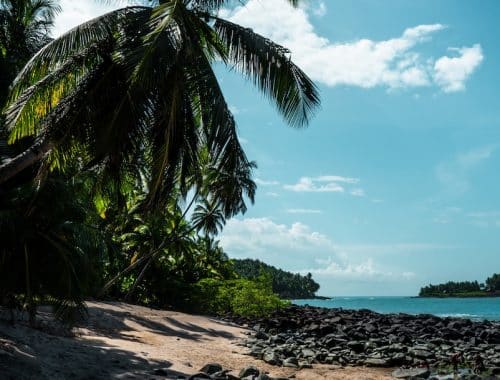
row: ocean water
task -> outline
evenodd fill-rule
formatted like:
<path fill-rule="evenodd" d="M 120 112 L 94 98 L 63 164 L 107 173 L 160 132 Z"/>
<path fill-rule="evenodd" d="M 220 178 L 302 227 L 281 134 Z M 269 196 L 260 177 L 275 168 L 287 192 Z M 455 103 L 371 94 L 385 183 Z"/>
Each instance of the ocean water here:
<path fill-rule="evenodd" d="M 307 300 L 292 300 L 293 303 L 299 305 L 307 305 L 329 308 L 360 309 L 369 309 L 381 313 L 431 314 L 442 317 L 457 317 L 468 318 L 474 320 L 500 320 L 500 297 L 484 298 L 425 298 L 403 297 L 343 297 L 339 296 L 326 300 L 313 299 Z"/>

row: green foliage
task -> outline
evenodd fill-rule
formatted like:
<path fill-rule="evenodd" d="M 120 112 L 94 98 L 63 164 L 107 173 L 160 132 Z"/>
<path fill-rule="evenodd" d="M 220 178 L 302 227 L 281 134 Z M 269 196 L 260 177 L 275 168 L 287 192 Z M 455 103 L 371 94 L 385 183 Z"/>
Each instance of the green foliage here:
<path fill-rule="evenodd" d="M 315 293 L 319 290 L 319 284 L 314 281 L 310 273 L 305 276 L 295 273 L 287 272 L 264 263 L 258 260 L 245 259 L 243 260 L 234 260 L 234 268 L 237 274 L 242 277 L 248 279 L 256 279 L 264 273 L 268 275 L 272 282 L 272 290 L 281 297 L 287 299 L 302 299 L 315 297 Z"/>
<path fill-rule="evenodd" d="M 221 314 L 231 313 L 236 315 L 252 317 L 264 316 L 269 314 L 288 305 L 288 302 L 281 299 L 272 291 L 271 280 L 268 276 L 262 276 L 254 280 L 241 279 L 231 280 L 227 280 L 205 279 L 198 282 L 193 288 L 193 299 L 191 303 L 197 311 L 212 314 Z"/>
<path fill-rule="evenodd" d="M 0 295 L 0 299 L 9 294 L 21 294 L 30 311 L 32 319 L 36 310 L 36 304 L 40 302 L 48 302 L 56 306 L 57 316 L 63 319 L 69 319 L 72 310 L 84 312 L 84 298 L 99 286 L 101 259 L 106 249 L 105 240 L 89 216 L 89 201 L 81 190 L 82 183 L 69 183 L 61 179 L 51 178 L 38 189 L 30 185 L 18 187 L 4 194 L 0 199 Z"/>
<path fill-rule="evenodd" d="M 486 279 L 485 283 L 488 291 L 500 292 L 500 274 L 495 273 L 490 277 Z"/>
<path fill-rule="evenodd" d="M 60 8 L 55 0 L 0 0 L 0 109 L 2 109 L 7 95 L 8 88 L 19 71 L 37 51 L 50 41 L 50 30 L 54 23 L 55 17 L 60 10 Z"/>
<path fill-rule="evenodd" d="M 500 291 L 500 274 L 494 274 L 485 281 L 486 286 L 475 281 L 452 282 L 452 281 L 443 284 L 433 285 L 431 284 L 420 289 L 419 296 L 426 297 L 476 297 L 487 296 L 495 292 Z"/>
<path fill-rule="evenodd" d="M 287 50 L 250 30 L 220 19 L 217 15 L 224 2 L 213 2 L 208 6 L 189 1 L 162 1 L 151 6 L 132 6 L 114 11 L 86 23 L 51 42 L 37 53 L 23 69 L 12 89 L 5 119 L 12 144 L 28 136 L 51 142 L 50 153 L 45 157 L 47 170 L 62 169 L 76 161 L 82 170 L 92 166 L 100 180 L 119 182 L 128 176 L 138 180 L 147 171 L 147 206 L 151 209 L 166 201 L 173 187 L 180 185 L 183 195 L 189 189 L 187 182 L 194 179 L 189 185 L 196 187 L 202 181 L 200 169 L 204 153 L 209 154 L 212 167 L 226 179 L 217 183 L 213 190 L 228 199 L 242 199 L 242 190 L 252 200 L 255 188 L 247 181 L 253 165 L 247 158 L 237 138 L 236 124 L 212 68 L 215 61 L 223 62 L 231 70 L 235 68 L 252 81 L 277 107 L 291 126 L 306 126 L 319 103 L 318 92 L 313 82 L 291 61 Z M 227 218 L 247 209 L 245 204 L 230 202 L 221 209 Z M 0 167 L 0 183 L 6 181 L 19 163 L 12 162 L 13 171 Z"/>
<path fill-rule="evenodd" d="M 134 300 L 148 305 L 192 308 L 198 305 L 207 313 L 231 313 L 250 316 L 263 315 L 285 305 L 273 291 L 276 279 L 264 273 L 252 279 L 238 279 L 231 262 L 215 239 L 228 218 L 247 211 L 247 201 L 254 202 L 256 187 L 251 175 L 256 164 L 248 160 L 238 140 L 236 126 L 212 67 L 215 62 L 223 62 L 231 69 L 236 68 L 273 101 L 287 122 L 293 126 L 306 126 L 319 102 L 316 86 L 290 59 L 286 49 L 246 29 L 218 18 L 218 11 L 227 2 L 222 0 L 170 1 L 146 2 L 152 6 L 133 6 L 117 10 L 81 25 L 52 42 L 48 37 L 58 7 L 55 0 L 0 0 L 0 104 L 10 86 L 9 103 L 0 121 L 0 298 L 12 296 L 26 303 L 33 320 L 37 304 L 49 302 L 56 306 L 58 318 L 69 320 L 74 310 L 84 312 L 84 298 L 103 294 Z M 315 293 L 317 286 L 309 276 L 303 291 Z"/>
<path fill-rule="evenodd" d="M 431 284 L 425 287 L 421 288 L 419 296 L 452 295 L 456 293 L 472 292 L 476 292 L 480 291 L 480 287 L 478 281 L 470 282 L 471 281 L 457 282 L 450 281 L 443 284 L 433 285 Z"/>

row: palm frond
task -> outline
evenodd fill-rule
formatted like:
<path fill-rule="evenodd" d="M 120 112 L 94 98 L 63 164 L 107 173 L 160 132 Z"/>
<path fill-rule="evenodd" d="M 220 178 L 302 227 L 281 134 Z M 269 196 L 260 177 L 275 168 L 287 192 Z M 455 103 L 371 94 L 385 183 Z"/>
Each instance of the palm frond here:
<path fill-rule="evenodd" d="M 79 86 L 102 59 L 100 58 L 101 50 L 99 46 L 95 44 L 85 49 L 78 54 L 73 55 L 55 69 L 18 95 L 6 111 L 6 124 L 10 134 L 9 143 L 15 142 L 24 137 L 40 134 L 36 129 L 40 127 L 40 123 L 57 107 L 60 102 Z"/>
<path fill-rule="evenodd" d="M 129 7 L 116 10 L 91 20 L 74 28 L 48 44 L 32 57 L 18 75 L 13 84 L 11 95 L 14 101 L 24 90 L 40 80 L 50 72 L 57 69 L 59 65 L 63 63 L 72 55 L 79 54 L 93 44 L 108 44 L 115 40 L 117 31 L 120 28 L 121 24 L 129 15 L 144 12 L 149 12 L 150 8 L 146 7 Z"/>
<path fill-rule="evenodd" d="M 308 124 L 312 115 L 320 103 L 318 91 L 315 85 L 300 68 L 291 61 L 289 51 L 283 47 L 255 33 L 251 30 L 219 18 L 215 18 L 215 29 L 228 50 L 229 62 L 250 79 L 273 101 L 287 122 L 294 126 L 304 126 Z"/>
<path fill-rule="evenodd" d="M 198 231 L 204 231 L 208 235 L 216 235 L 223 227 L 225 223 L 225 219 L 224 215 L 222 211 L 219 207 L 217 203 L 206 200 L 197 205 L 194 211 L 191 219 L 195 226 Z"/>

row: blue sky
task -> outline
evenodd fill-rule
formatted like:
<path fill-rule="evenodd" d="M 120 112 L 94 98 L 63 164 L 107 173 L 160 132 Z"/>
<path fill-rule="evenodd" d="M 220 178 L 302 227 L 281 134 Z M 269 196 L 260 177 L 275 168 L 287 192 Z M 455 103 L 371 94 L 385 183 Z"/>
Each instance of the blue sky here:
<path fill-rule="evenodd" d="M 224 15 L 290 48 L 293 58 L 319 85 L 323 105 L 307 129 L 288 128 L 269 102 L 238 75 L 218 66 L 222 87 L 238 121 L 240 138 L 248 155 L 259 167 L 255 176 L 259 186 L 255 205 L 244 215 L 229 221 L 221 237 L 222 245 L 232 257 L 254 257 L 291 271 L 311 272 L 321 285 L 322 295 L 415 295 L 422 285 L 450 280 L 481 280 L 500 268 L 500 182 L 497 171 L 500 165 L 500 97 L 495 93 L 500 79 L 500 49 L 496 38 L 500 33 L 495 17 L 500 11 L 500 2 L 490 1 L 332 0 L 309 0 L 301 9 L 293 9 L 282 0 L 250 0 L 246 6 L 224 11 Z M 73 2 L 62 0 L 63 12 L 58 21 L 56 34 L 109 8 L 92 1 Z"/>

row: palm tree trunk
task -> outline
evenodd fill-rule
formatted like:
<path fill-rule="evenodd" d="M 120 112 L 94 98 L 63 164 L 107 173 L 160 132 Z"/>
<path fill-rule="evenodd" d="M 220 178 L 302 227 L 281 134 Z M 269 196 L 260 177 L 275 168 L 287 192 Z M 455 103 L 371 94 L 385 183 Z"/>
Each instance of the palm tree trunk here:
<path fill-rule="evenodd" d="M 49 140 L 45 139 L 36 142 L 28 149 L 17 156 L 0 164 L 0 185 L 4 183 L 25 169 L 40 161 L 53 147 L 55 145 Z"/>
<path fill-rule="evenodd" d="M 142 280 L 142 279 L 146 273 L 150 265 L 153 261 L 153 257 L 150 257 L 149 261 L 146 264 L 135 281 L 132 287 L 129 291 L 125 298 L 126 301 L 130 300 L 134 293 L 136 289 Z"/>
<path fill-rule="evenodd" d="M 26 303 L 28 314 L 29 320 L 29 324 L 32 328 L 35 325 L 36 309 L 34 305 L 30 280 L 29 258 L 28 251 L 26 244 L 24 244 L 25 268 L 26 292 Z"/>

